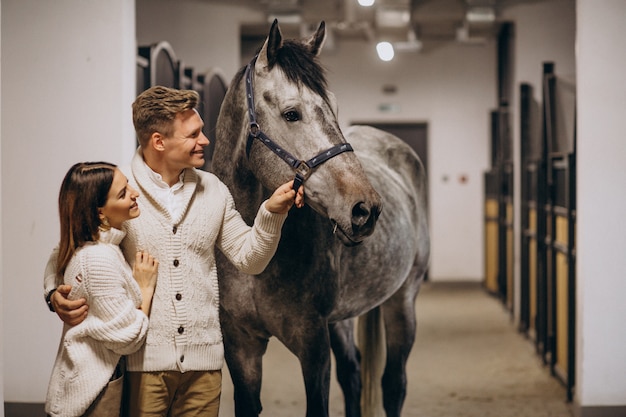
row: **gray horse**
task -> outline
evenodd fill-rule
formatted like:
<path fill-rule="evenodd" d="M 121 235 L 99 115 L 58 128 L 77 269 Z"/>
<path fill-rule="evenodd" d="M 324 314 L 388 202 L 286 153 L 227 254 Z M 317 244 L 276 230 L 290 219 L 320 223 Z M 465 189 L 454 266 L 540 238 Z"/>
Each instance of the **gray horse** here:
<path fill-rule="evenodd" d="M 255 60 L 234 77 L 220 110 L 212 170 L 227 184 L 244 219 L 251 224 L 261 202 L 279 185 L 295 176 L 297 183 L 305 182 L 306 207 L 289 212 L 276 255 L 262 275 L 252 276 L 239 273 L 224 257 L 218 254 L 221 312 L 227 364 L 233 381 L 236 417 L 258 416 L 262 409 L 260 398 L 263 356 L 271 336 L 277 337 L 300 361 L 306 392 L 308 417 L 328 417 L 331 348 L 336 358 L 338 381 L 344 393 L 346 417 L 369 415 L 382 405 L 388 417 L 399 417 L 406 394 L 406 363 L 416 334 L 415 300 L 428 265 L 429 243 L 425 197 L 426 190 L 424 169 L 417 155 L 400 139 L 369 126 L 352 127 L 343 135 L 338 123 L 335 97 L 327 90 L 325 76 L 317 59 L 325 38 L 324 22 L 308 40 L 284 40 L 276 21 Z M 355 329 L 354 317 L 368 317 L 359 328 Z M 379 362 L 382 376 L 368 373 Z M 362 341 L 356 348 L 355 333 Z"/>

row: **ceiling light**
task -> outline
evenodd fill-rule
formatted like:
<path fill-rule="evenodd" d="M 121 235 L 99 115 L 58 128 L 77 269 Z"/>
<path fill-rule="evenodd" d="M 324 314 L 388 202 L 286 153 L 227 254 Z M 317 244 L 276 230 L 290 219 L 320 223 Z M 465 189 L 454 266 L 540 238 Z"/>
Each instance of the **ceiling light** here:
<path fill-rule="evenodd" d="M 376 47 L 377 52 L 380 59 L 384 61 L 389 61 L 393 59 L 394 55 L 394 49 L 392 44 L 388 42 L 379 42 Z"/>
<path fill-rule="evenodd" d="M 368 7 L 372 6 L 374 4 L 375 0 L 358 0 L 358 2 L 361 6 Z"/>
<path fill-rule="evenodd" d="M 466 15 L 466 20 L 471 23 L 492 23 L 495 21 L 496 17 L 495 9 L 492 7 L 472 7 L 467 10 Z"/>

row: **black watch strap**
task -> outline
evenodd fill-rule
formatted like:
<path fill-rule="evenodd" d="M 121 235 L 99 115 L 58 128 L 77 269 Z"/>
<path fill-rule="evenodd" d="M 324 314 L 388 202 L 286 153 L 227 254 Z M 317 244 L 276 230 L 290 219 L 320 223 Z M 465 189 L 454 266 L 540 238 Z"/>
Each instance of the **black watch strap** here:
<path fill-rule="evenodd" d="M 48 307 L 51 312 L 55 312 L 55 310 L 51 302 L 51 298 L 53 294 L 57 289 L 55 288 L 49 292 L 45 298 L 46 304 L 47 302 Z"/>

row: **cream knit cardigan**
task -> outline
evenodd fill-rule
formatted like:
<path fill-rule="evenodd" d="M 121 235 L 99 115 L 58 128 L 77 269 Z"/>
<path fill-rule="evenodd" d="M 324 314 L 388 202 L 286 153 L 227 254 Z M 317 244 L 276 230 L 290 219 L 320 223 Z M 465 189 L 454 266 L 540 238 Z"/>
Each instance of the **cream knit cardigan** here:
<path fill-rule="evenodd" d="M 133 158 L 130 173 L 126 173 L 130 182 L 140 193 L 139 204 L 142 215 L 124 223 L 126 235 L 121 245 L 125 258 L 132 265 L 137 250 L 146 250 L 159 260 L 157 285 L 151 308 L 148 334 L 144 346 L 134 354 L 127 357 L 127 371 L 196 371 L 221 369 L 224 361 L 224 351 L 219 318 L 219 292 L 214 250 L 219 249 L 242 271 L 254 275 L 263 271 L 275 253 L 280 237 L 281 228 L 288 214 L 271 214 L 262 203 L 252 228 L 248 226 L 237 211 L 228 188 L 214 175 L 200 170 L 185 169 L 183 182 L 184 208 L 178 218 L 173 219 L 156 198 L 157 189 L 139 148 Z M 55 271 L 58 252 L 53 250 L 44 274 L 44 295 L 56 287 Z"/>
<path fill-rule="evenodd" d="M 85 298 L 90 306 L 87 318 L 80 324 L 73 327 L 64 325 L 61 341 L 49 384 L 46 400 L 45 412 L 54 417 L 72 417 L 81 416 L 96 398 L 110 379 L 121 356 L 135 352 L 144 342 L 148 328 L 148 318 L 139 308 L 141 304 L 141 292 L 118 246 L 126 233 L 115 228 L 108 231 L 101 231 L 99 242 L 86 244 L 76 252 L 67 267 L 64 276 L 64 282 L 73 286 L 70 299 Z"/>
<path fill-rule="evenodd" d="M 171 218 L 168 212 L 155 197 L 157 188 L 139 149 L 132 160 L 130 182 L 140 193 L 139 204 L 142 215 L 124 223 L 127 234 L 121 245 L 127 260 L 131 263 L 137 250 L 146 250 L 159 260 L 159 267 L 157 285 L 151 308 L 149 328 L 145 346 L 127 358 L 127 369 L 131 371 L 200 371 L 222 369 L 224 352 L 219 316 L 219 292 L 215 256 L 215 249 L 221 250 L 237 268 L 249 274 L 258 274 L 263 271 L 273 256 L 279 241 L 281 229 L 287 214 L 271 214 L 262 203 L 252 227 L 248 226 L 237 211 L 228 188 L 213 174 L 194 169 L 185 169 L 182 192 L 185 200 L 179 218 Z"/>

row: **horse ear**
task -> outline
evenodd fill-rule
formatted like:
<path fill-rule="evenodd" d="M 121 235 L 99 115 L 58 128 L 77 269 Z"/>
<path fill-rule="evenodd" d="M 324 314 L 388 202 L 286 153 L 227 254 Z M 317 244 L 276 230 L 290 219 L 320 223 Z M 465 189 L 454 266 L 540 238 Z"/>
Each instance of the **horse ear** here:
<path fill-rule="evenodd" d="M 325 40 L 325 22 L 322 20 L 317 30 L 305 43 L 308 47 L 310 51 L 313 55 L 318 56 L 320 53 Z"/>
<path fill-rule="evenodd" d="M 271 27 L 269 35 L 264 44 L 258 56 L 257 61 L 257 65 L 261 64 L 261 67 L 266 67 L 271 68 L 276 62 L 276 58 L 278 51 L 282 46 L 283 42 L 282 34 L 278 25 L 278 21 L 279 20 L 275 19 Z"/>

